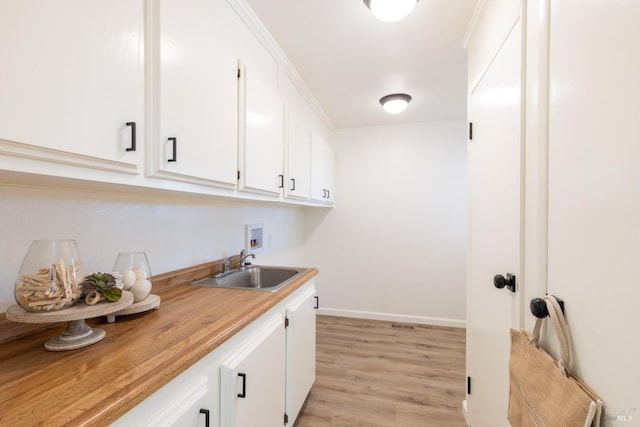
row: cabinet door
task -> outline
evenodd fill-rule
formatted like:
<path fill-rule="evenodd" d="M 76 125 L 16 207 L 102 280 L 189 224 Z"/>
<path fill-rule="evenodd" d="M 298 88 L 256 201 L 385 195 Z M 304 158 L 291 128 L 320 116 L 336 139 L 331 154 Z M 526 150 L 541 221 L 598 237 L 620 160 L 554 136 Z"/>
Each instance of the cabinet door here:
<path fill-rule="evenodd" d="M 155 116 L 153 144 L 150 151 L 153 174 L 167 178 L 225 188 L 235 188 L 237 177 L 237 57 L 233 47 L 234 31 L 244 25 L 226 2 L 212 2 L 201 0 L 158 0 L 155 4 L 154 14 L 158 27 L 153 41 L 156 57 L 153 65 L 156 71 L 153 83 L 158 95 Z"/>
<path fill-rule="evenodd" d="M 240 190 L 262 194 L 276 196 L 280 195 L 284 186 L 283 165 L 284 143 L 284 106 L 277 92 L 277 66 L 275 61 L 266 61 L 275 71 L 269 70 L 265 65 L 259 66 L 242 63 L 240 69 L 239 97 L 240 103 L 239 115 L 240 125 L 239 169 L 240 173 Z"/>
<path fill-rule="evenodd" d="M 114 427 L 145 426 L 173 426 L 177 427 L 188 426 L 196 427 L 217 426 L 218 412 L 217 397 L 217 389 L 209 386 L 216 381 L 202 374 L 202 364 L 198 364 L 197 368 L 193 367 L 171 381 L 114 422 L 109 426 Z M 208 410 L 209 423 L 207 423 L 207 414 Z M 206 358 L 211 360 L 211 354 Z"/>
<path fill-rule="evenodd" d="M 330 143 L 326 143 L 324 151 L 324 178 L 326 193 L 325 204 L 333 204 L 335 195 L 334 166 L 335 168 L 335 155 L 333 147 Z"/>
<path fill-rule="evenodd" d="M 316 331 L 315 288 L 312 287 L 287 307 L 286 314 L 288 321 L 288 326 L 286 334 L 287 346 L 286 387 L 286 411 L 289 420 L 288 425 L 293 425 L 315 380 L 316 342 Z"/>
<path fill-rule="evenodd" d="M 307 200 L 310 195 L 310 183 L 311 173 L 310 169 L 311 153 L 311 129 L 309 123 L 302 114 L 295 110 L 287 108 L 286 113 L 287 130 L 285 156 L 285 197 L 289 198 Z"/>
<path fill-rule="evenodd" d="M 333 149 L 329 142 L 317 133 L 315 131 L 312 135 L 311 152 L 311 200 L 329 204 L 333 203 L 335 193 L 332 188 L 334 184 L 333 178 L 334 158 Z"/>
<path fill-rule="evenodd" d="M 257 426 L 270 427 L 282 426 L 284 422 L 285 404 L 285 332 L 283 319 L 281 314 L 277 314 L 267 321 L 264 326 L 230 357 L 221 365 L 221 425 L 227 427 L 253 427 Z"/>
<path fill-rule="evenodd" d="M 323 202 L 326 198 L 325 178 L 324 157 L 326 141 L 315 132 L 312 133 L 311 154 L 311 187 L 310 196 L 312 200 Z"/>
<path fill-rule="evenodd" d="M 212 425 L 212 418 L 216 416 L 214 401 L 215 397 L 207 389 L 208 377 L 204 377 L 199 381 L 194 383 L 191 387 L 178 391 L 174 385 L 174 399 L 167 404 L 160 407 L 153 408 L 150 412 L 156 416 L 147 424 L 154 426 L 170 426 L 179 427 L 184 426 L 203 427 Z M 208 414 L 204 412 L 208 410 Z M 209 420 L 207 424 L 207 416 Z"/>
<path fill-rule="evenodd" d="M 61 0 L 53 2 L 15 1 L 0 1 L 0 55 L 2 62 L 0 69 L 0 139 L 15 142 L 14 147 L 31 148 L 34 154 L 29 158 L 66 153 L 79 156 L 66 164 L 75 164 L 83 158 L 124 162 L 139 164 L 138 152 L 126 149 L 131 148 L 133 127 L 125 124 L 135 122 L 139 136 L 144 115 L 144 77 L 142 44 L 144 28 L 144 9 L 142 1 L 118 0 L 109 1 L 81 0 Z"/>

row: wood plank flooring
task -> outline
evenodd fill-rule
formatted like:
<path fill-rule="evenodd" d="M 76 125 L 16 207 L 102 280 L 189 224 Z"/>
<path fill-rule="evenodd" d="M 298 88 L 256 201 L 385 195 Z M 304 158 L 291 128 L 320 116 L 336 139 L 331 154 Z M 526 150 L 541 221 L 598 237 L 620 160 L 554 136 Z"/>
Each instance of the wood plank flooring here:
<path fill-rule="evenodd" d="M 396 324 L 389 322 L 326 316 L 317 316 L 317 374 L 315 384 L 294 427 L 354 427 L 358 426 L 375 427 L 466 427 L 460 405 L 465 396 L 465 329 L 418 325 Z"/>

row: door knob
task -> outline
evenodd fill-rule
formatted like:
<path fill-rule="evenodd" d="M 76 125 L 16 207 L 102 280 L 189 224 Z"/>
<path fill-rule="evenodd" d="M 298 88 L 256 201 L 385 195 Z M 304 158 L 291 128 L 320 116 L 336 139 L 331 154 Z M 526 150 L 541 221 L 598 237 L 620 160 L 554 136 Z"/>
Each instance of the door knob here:
<path fill-rule="evenodd" d="M 514 275 L 507 273 L 506 278 L 502 275 L 495 275 L 493 280 L 495 288 L 501 289 L 505 287 L 512 292 L 516 292 L 516 278 Z"/>

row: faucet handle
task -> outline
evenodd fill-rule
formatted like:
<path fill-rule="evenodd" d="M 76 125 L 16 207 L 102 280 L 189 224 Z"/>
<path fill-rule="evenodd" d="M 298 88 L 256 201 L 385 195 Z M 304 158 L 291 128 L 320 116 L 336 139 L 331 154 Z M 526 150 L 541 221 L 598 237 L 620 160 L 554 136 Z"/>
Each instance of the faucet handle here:
<path fill-rule="evenodd" d="M 253 264 L 249 261 L 249 258 L 251 258 L 255 259 L 255 254 L 248 254 L 245 259 L 244 264 L 244 266 L 249 266 Z"/>

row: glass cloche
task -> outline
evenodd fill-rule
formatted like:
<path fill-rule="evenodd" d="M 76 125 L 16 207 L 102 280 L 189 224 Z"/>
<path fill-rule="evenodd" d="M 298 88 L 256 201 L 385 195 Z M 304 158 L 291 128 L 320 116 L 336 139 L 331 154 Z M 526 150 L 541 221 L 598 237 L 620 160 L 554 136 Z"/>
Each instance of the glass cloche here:
<path fill-rule="evenodd" d="M 146 253 L 142 252 L 127 252 L 125 253 L 119 253 L 113 268 L 113 272 L 118 272 L 122 274 L 123 289 L 132 292 L 134 296 L 134 302 L 139 302 L 144 300 L 149 294 L 152 288 L 152 284 L 151 279 L 152 275 Z"/>
<path fill-rule="evenodd" d="M 54 311 L 69 307 L 76 303 L 81 297 L 84 276 L 81 269 L 81 264 L 75 240 L 34 240 L 28 250 L 22 264 L 15 284 L 14 295 L 19 306 L 30 312 Z"/>

